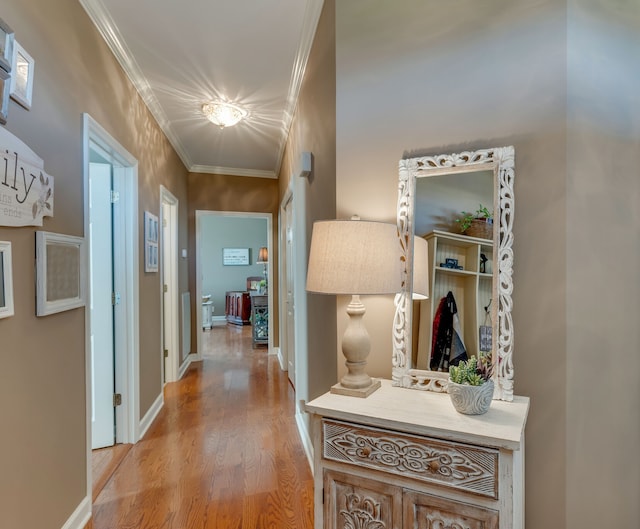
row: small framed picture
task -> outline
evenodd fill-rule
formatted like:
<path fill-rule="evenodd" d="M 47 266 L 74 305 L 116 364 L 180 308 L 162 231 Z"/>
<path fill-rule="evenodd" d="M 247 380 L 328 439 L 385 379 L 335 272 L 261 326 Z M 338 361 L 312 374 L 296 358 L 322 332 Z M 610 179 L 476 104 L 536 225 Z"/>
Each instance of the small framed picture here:
<path fill-rule="evenodd" d="M 7 241 L 0 241 L 0 319 L 14 315 L 13 289 L 12 274 L 12 265 L 11 242 Z"/>
<path fill-rule="evenodd" d="M 223 265 L 228 266 L 238 266 L 249 265 L 249 248 L 223 248 Z"/>
<path fill-rule="evenodd" d="M 16 40 L 14 43 L 13 52 L 10 95 L 14 100 L 27 109 L 30 109 L 32 104 L 32 97 L 35 63 L 33 59 Z"/>
<path fill-rule="evenodd" d="M 6 124 L 8 116 L 9 99 L 10 85 L 10 74 L 1 68 L 0 69 L 0 124 Z"/>
<path fill-rule="evenodd" d="M 14 32 L 7 23 L 0 19 L 0 68 L 7 72 L 11 72 L 11 67 L 13 54 Z"/>
<path fill-rule="evenodd" d="M 84 244 L 84 238 L 42 231 L 36 231 L 36 290 L 37 295 L 36 316 L 44 316 L 84 306 L 85 302 L 85 276 L 86 270 Z"/>
<path fill-rule="evenodd" d="M 158 228 L 159 230 L 158 217 L 145 210 L 144 215 L 145 243 L 145 272 L 158 272 L 158 257 L 159 237 Z"/>

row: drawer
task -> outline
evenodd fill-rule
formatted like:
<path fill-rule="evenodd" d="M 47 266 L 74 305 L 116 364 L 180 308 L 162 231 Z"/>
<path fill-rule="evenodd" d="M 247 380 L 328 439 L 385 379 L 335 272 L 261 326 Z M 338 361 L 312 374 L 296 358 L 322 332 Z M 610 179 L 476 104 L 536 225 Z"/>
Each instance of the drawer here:
<path fill-rule="evenodd" d="M 496 449 L 480 447 L 352 424 L 333 420 L 322 419 L 322 457 L 326 460 L 341 462 L 445 486 L 491 498 L 498 499 L 498 475 L 499 453 Z"/>

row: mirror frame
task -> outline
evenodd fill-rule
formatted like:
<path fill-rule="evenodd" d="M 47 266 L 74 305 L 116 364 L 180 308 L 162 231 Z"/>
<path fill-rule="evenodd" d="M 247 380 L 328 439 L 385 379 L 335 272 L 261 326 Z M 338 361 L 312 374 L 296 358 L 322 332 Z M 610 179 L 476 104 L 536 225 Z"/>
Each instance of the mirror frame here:
<path fill-rule="evenodd" d="M 412 273 L 416 179 L 420 177 L 484 170 L 494 170 L 494 222 L 498 218 L 497 239 L 494 243 L 494 253 L 497 257 L 497 264 L 494 268 L 494 293 L 498 300 L 497 313 L 497 327 L 498 335 L 494 352 L 494 399 L 512 401 L 514 372 L 513 361 L 513 328 L 512 313 L 513 271 L 514 165 L 514 146 L 403 159 L 399 163 L 399 174 L 397 216 L 397 225 L 403 261 L 403 280 L 402 291 L 396 296 L 393 334 L 392 385 L 413 389 L 440 392 L 447 392 L 448 373 L 414 369 L 410 366 L 412 326 Z"/>

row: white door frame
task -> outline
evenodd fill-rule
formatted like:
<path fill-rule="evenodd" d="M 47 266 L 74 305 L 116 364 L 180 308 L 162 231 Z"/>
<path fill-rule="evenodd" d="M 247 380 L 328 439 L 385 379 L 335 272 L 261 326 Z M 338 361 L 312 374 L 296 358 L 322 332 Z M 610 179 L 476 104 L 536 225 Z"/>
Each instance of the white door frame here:
<path fill-rule="evenodd" d="M 113 166 L 114 189 L 120 194 L 120 209 L 123 214 L 114 216 L 114 229 L 123 234 L 122 243 L 114 251 L 119 260 L 114 271 L 116 282 L 125 286 L 122 290 L 119 308 L 116 312 L 114 323 L 118 331 L 116 335 L 116 391 L 122 395 L 122 405 L 116 408 L 117 442 L 134 443 L 139 439 L 140 424 L 139 413 L 139 261 L 138 234 L 139 229 L 138 208 L 138 161 L 125 149 L 101 126 L 86 112 L 83 116 L 83 154 L 85 239 L 89 232 L 90 215 L 88 193 L 90 153 L 92 149 L 99 151 Z M 87 497 L 92 498 L 91 447 L 91 350 L 90 346 L 91 322 L 89 311 L 85 310 L 85 375 L 86 395 Z"/>
<path fill-rule="evenodd" d="M 294 198 L 292 185 L 291 184 L 285 193 L 280 204 L 279 215 L 279 283 L 280 287 L 279 291 L 279 305 L 281 308 L 279 322 L 279 361 L 281 369 L 287 371 L 289 379 L 295 388 L 296 380 L 291 378 L 295 376 L 295 356 L 293 359 L 294 370 L 291 374 L 289 368 L 291 365 L 291 353 L 293 349 L 295 355 L 295 344 L 290 344 L 289 339 L 288 302 L 288 280 L 289 270 L 294 276 L 295 263 L 289 263 L 287 257 L 287 222 L 286 209 L 288 204 L 291 204 L 292 212 L 294 214 Z M 293 243 L 295 243 L 295 232 L 292 226 Z M 295 325 L 294 325 L 293 333 L 295 337 Z"/>
<path fill-rule="evenodd" d="M 179 315 L 178 292 L 178 200 L 168 189 L 160 185 L 160 225 L 164 235 L 165 231 L 165 221 L 168 229 L 169 241 L 165 239 L 163 234 L 161 253 L 160 266 L 162 311 L 161 312 L 161 325 L 164 347 L 168 349 L 168 357 L 162 361 L 164 374 L 163 378 L 165 383 L 178 380 L 180 355 L 179 350 L 179 326 L 178 319 Z M 167 292 L 162 292 L 165 278 L 165 270 L 168 276 Z M 165 219 L 164 206 L 168 206 L 169 214 Z"/>
<path fill-rule="evenodd" d="M 202 218 L 208 216 L 230 217 L 253 218 L 261 218 L 267 220 L 267 243 L 268 255 L 273 255 L 272 250 L 272 229 L 273 215 L 269 213 L 239 212 L 196 210 L 196 299 L 194 300 L 196 308 L 196 319 L 197 353 L 192 360 L 202 360 L 202 312 L 200 304 L 202 297 L 202 274 L 201 251 L 201 230 Z M 271 354 L 273 350 L 273 317 L 269 317 L 268 326 L 268 331 L 269 335 L 268 342 L 268 353 Z M 268 263 L 268 275 L 267 280 L 269 285 L 273 285 L 272 262 Z M 273 313 L 273 295 L 268 295 L 268 311 L 271 316 Z"/>

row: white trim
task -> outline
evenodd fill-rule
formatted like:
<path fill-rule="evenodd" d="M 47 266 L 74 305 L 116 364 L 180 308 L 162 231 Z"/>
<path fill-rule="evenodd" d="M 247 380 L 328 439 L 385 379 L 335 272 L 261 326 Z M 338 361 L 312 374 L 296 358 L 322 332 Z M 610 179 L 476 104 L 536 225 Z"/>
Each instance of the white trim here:
<path fill-rule="evenodd" d="M 193 361 L 195 361 L 195 354 L 189 354 L 183 363 L 180 367 L 178 373 L 178 379 L 182 378 Z"/>
<path fill-rule="evenodd" d="M 224 316 L 216 316 L 212 317 L 212 325 L 215 326 L 222 326 L 226 325 L 226 317 Z"/>
<path fill-rule="evenodd" d="M 295 418 L 297 427 L 300 437 L 310 468 L 312 475 L 314 474 L 314 455 L 313 444 L 311 440 L 305 419 L 306 414 L 296 411 Z"/>
<path fill-rule="evenodd" d="M 278 151 L 277 162 L 275 170 L 275 174 L 279 174 L 286 144 L 290 129 L 296 109 L 299 95 L 301 89 L 308 60 L 312 47 L 317 27 L 322 11 L 324 0 L 307 0 L 300 40 L 296 54 L 289 89 L 286 106 L 283 118 L 283 130 Z"/>
<path fill-rule="evenodd" d="M 280 347 L 274 347 L 274 350 L 272 354 L 276 355 L 278 360 L 279 365 L 281 370 L 286 372 L 287 368 L 286 364 L 282 355 L 282 351 Z"/>
<path fill-rule="evenodd" d="M 139 429 L 139 439 L 142 439 L 162 409 L 164 405 L 164 396 L 162 391 L 156 399 L 140 422 Z"/>
<path fill-rule="evenodd" d="M 139 283 L 138 214 L 138 183 L 137 160 L 125 149 L 101 126 L 86 112 L 83 116 L 83 161 L 84 183 L 84 234 L 88 234 L 90 221 L 89 200 L 90 151 L 95 148 L 109 159 L 114 169 L 114 179 L 120 183 L 123 214 L 116 220 L 120 223 L 116 226 L 124 235 L 122 250 L 127 256 L 124 274 L 117 279 L 127 286 L 122 296 L 123 311 L 117 317 L 116 324 L 121 331 L 118 337 L 116 365 L 116 391 L 122 394 L 123 400 L 122 405 L 116 408 L 117 438 L 118 442 L 135 443 L 139 436 Z M 91 349 L 90 345 L 91 329 L 90 310 L 85 312 L 85 366 L 86 406 L 86 437 L 87 497 L 92 498 L 91 429 L 91 400 L 92 396 L 91 373 Z M 87 288 L 87 303 L 90 304 L 90 292 Z M 85 244 L 85 254 L 90 246 Z"/>
<path fill-rule="evenodd" d="M 91 518 L 92 513 L 91 510 L 92 505 L 91 496 L 85 496 L 78 506 L 64 524 L 61 529 L 84 529 L 84 528 Z"/>
<path fill-rule="evenodd" d="M 93 22 L 124 71 L 131 81 L 144 102 L 186 167 L 190 167 L 192 163 L 185 148 L 171 127 L 170 123 L 143 73 L 129 49 L 111 16 L 100 0 L 79 0 L 81 4 Z"/>
<path fill-rule="evenodd" d="M 274 179 L 278 178 L 276 171 L 246 169 L 204 165 L 189 165 L 189 171 L 195 173 L 240 176 L 265 178 Z"/>
<path fill-rule="evenodd" d="M 267 222 L 267 247 L 269 255 L 273 255 L 272 250 L 273 246 L 272 227 L 273 217 L 272 213 L 241 212 L 227 211 L 196 210 L 195 215 L 196 249 L 196 300 L 202 299 L 202 274 L 201 251 L 201 219 L 206 216 L 249 218 L 265 219 Z M 197 304 L 196 317 L 197 341 L 196 343 L 197 349 L 194 360 L 202 360 L 202 312 Z M 271 353 L 273 346 L 273 317 L 269 317 L 269 327 L 268 352 Z M 267 280 L 269 285 L 273 285 L 273 268 L 272 263 L 269 263 Z M 268 295 L 268 310 L 270 315 L 273 314 L 273 295 Z"/>
<path fill-rule="evenodd" d="M 153 116 L 186 167 L 191 172 L 257 177 L 276 178 L 279 173 L 286 143 L 290 130 L 317 26 L 322 10 L 324 0 L 307 0 L 300 40 L 294 62 L 285 109 L 283 115 L 276 165 L 273 171 L 260 171 L 193 164 L 187 150 L 173 130 L 171 124 L 126 43 L 112 18 L 100 0 L 79 0 L 87 13 Z"/>
<path fill-rule="evenodd" d="M 179 379 L 178 373 L 180 352 L 179 327 L 179 314 L 178 275 L 179 264 L 178 253 L 178 213 L 179 201 L 168 189 L 160 185 L 160 226 L 164 235 L 164 221 L 167 221 L 171 240 L 168 242 L 170 255 L 169 272 L 170 277 L 167 286 L 166 297 L 163 291 L 165 261 L 165 250 L 164 246 L 168 243 L 162 239 L 163 244 L 160 262 L 160 295 L 161 299 L 160 326 L 164 342 L 165 329 L 164 325 L 165 297 L 169 300 L 170 304 L 169 310 L 170 314 L 170 331 L 171 341 L 168 348 L 169 354 L 167 363 L 162 356 L 162 370 L 164 371 L 166 362 L 170 367 L 169 372 L 164 374 L 164 380 L 160 382 L 173 382 Z M 171 211 L 166 220 L 164 217 L 164 205 L 168 206 Z"/>

